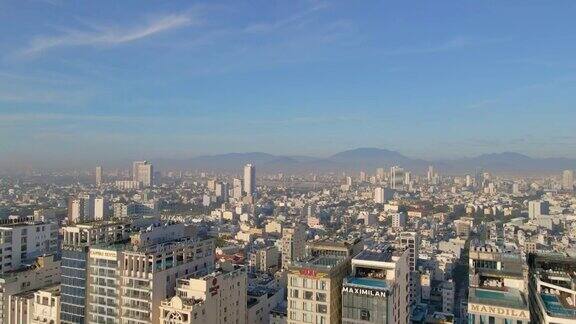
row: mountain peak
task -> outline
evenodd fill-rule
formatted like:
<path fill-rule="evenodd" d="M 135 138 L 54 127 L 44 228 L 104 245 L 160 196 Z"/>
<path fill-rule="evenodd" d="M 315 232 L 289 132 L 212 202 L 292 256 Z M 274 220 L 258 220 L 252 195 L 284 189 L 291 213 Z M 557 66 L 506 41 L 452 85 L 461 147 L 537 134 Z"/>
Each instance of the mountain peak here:
<path fill-rule="evenodd" d="M 509 159 L 520 160 L 518 159 L 525 160 L 531 160 L 532 158 L 526 155 L 519 153 L 515 152 L 505 151 L 506 152 L 496 153 L 483 154 L 477 157 L 477 158 L 484 159 Z"/>
<path fill-rule="evenodd" d="M 393 151 L 385 149 L 365 147 L 363 148 L 359 148 L 348 150 L 334 154 L 331 158 L 352 157 L 357 157 L 372 158 L 377 157 L 381 158 L 384 157 L 404 157 L 400 153 Z"/>

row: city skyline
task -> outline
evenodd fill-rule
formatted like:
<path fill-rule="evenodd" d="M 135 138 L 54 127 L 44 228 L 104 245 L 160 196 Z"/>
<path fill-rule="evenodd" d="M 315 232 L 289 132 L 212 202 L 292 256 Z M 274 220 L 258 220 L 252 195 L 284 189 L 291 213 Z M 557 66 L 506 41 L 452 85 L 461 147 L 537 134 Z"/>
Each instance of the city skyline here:
<path fill-rule="evenodd" d="M 0 163 L 20 164 L 47 161 L 57 162 L 168 157 L 179 158 L 229 152 L 267 152 L 272 154 L 325 156 L 354 147 L 382 147 L 430 160 L 512 151 L 536 157 L 576 157 L 576 139 L 570 122 L 576 118 L 572 93 L 576 82 L 573 60 L 575 49 L 571 14 L 576 4 L 563 0 L 552 6 L 535 1 L 500 3 L 464 3 L 453 1 L 438 3 L 366 2 L 361 6 L 347 2 L 298 1 L 287 3 L 260 2 L 256 12 L 248 2 L 190 2 L 150 3 L 137 9 L 133 2 L 99 2 L 77 7 L 65 1 L 2 2 L 0 28 L 9 31 L 0 36 Z"/>
<path fill-rule="evenodd" d="M 60 0 L 0 1 L 0 293 L 0 324 L 501 324 L 576 324 L 576 72 L 576 2 L 529 0 L 440 1 L 262 0 L 80 1 Z"/>

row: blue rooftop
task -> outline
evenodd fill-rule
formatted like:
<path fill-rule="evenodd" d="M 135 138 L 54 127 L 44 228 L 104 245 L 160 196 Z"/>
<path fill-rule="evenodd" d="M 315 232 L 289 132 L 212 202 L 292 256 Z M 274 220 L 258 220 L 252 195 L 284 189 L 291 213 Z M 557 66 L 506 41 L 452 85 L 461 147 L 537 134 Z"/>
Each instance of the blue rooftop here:
<path fill-rule="evenodd" d="M 469 293 L 469 302 L 487 305 L 491 305 L 514 308 L 521 309 L 528 309 L 528 305 L 523 293 L 516 289 L 508 288 L 504 291 L 495 290 L 479 288 L 470 288 Z"/>
<path fill-rule="evenodd" d="M 558 296 L 550 294 L 541 293 L 541 297 L 547 311 L 551 316 L 556 317 L 561 317 L 576 318 L 576 310 L 566 308 L 559 300 Z"/>
<path fill-rule="evenodd" d="M 367 278 L 351 277 L 347 277 L 345 281 L 346 284 L 356 286 L 368 288 L 389 289 L 390 289 L 390 287 L 389 283 L 384 280 Z"/>

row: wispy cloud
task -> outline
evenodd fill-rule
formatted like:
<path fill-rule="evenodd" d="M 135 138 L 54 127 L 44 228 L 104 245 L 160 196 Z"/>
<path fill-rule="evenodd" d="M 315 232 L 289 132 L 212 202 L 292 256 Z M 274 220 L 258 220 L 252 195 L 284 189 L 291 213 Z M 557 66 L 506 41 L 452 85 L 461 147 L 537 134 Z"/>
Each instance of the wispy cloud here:
<path fill-rule="evenodd" d="M 412 47 L 405 47 L 393 49 L 385 51 L 384 55 L 396 55 L 419 54 L 427 54 L 444 52 L 462 49 L 472 47 L 500 43 L 506 40 L 504 39 L 483 39 L 483 40 L 460 36 L 457 36 L 439 43 Z"/>
<path fill-rule="evenodd" d="M 170 14 L 153 18 L 138 26 L 126 27 L 98 25 L 91 24 L 86 30 L 72 29 L 66 30 L 62 34 L 54 36 L 43 36 L 33 39 L 28 46 L 19 52 L 26 57 L 32 57 L 37 56 L 49 50 L 57 48 L 80 46 L 112 46 L 135 41 L 145 38 L 170 30 L 180 28 L 195 23 L 199 23 L 199 20 L 190 14 Z"/>
<path fill-rule="evenodd" d="M 72 104 L 76 105 L 84 102 L 94 94 L 86 89 L 64 91 L 48 89 L 30 89 L 28 90 L 0 90 L 0 103 L 4 102 L 11 103 L 45 104 Z"/>
<path fill-rule="evenodd" d="M 38 122 L 59 121 L 91 121 L 114 122 L 125 122 L 138 120 L 141 118 L 130 116 L 98 115 L 82 115 L 74 114 L 52 113 L 35 114 L 31 113 L 16 113 L 14 114 L 0 114 L 0 123 Z"/>
<path fill-rule="evenodd" d="M 321 2 L 314 2 L 313 4 L 304 10 L 279 20 L 272 22 L 262 22 L 249 25 L 244 28 L 244 32 L 249 33 L 267 33 L 291 26 L 297 25 L 301 25 L 305 19 L 311 15 L 328 7 L 327 3 Z"/>

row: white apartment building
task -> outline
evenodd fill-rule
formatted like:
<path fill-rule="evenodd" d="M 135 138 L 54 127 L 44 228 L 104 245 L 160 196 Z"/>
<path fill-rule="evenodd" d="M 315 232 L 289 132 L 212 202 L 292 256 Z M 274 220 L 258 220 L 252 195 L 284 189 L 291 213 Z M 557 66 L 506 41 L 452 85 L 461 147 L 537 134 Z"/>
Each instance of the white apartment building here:
<path fill-rule="evenodd" d="M 58 248 L 58 232 L 57 225 L 50 223 L 20 220 L 14 221 L 1 221 L 0 226 L 0 273 L 17 270 L 25 263 L 34 261 L 36 257 L 45 254 L 55 253 Z"/>
<path fill-rule="evenodd" d="M 256 172 L 255 167 L 251 164 L 247 164 L 244 168 L 244 177 L 243 181 L 244 185 L 244 192 L 245 192 L 247 196 L 251 196 L 255 193 L 256 189 Z"/>
<path fill-rule="evenodd" d="M 402 212 L 399 212 L 392 215 L 392 227 L 398 229 L 402 229 L 405 227 L 407 219 L 406 213 Z"/>
<path fill-rule="evenodd" d="M 374 189 L 374 203 L 379 204 L 384 204 L 388 202 L 389 200 L 393 199 L 394 193 L 392 189 L 380 187 L 378 187 Z"/>
<path fill-rule="evenodd" d="M 94 220 L 98 221 L 100 220 L 104 220 L 108 219 L 109 209 L 108 201 L 103 197 L 98 197 L 94 199 Z"/>
<path fill-rule="evenodd" d="M 567 191 L 573 191 L 574 189 L 574 171 L 572 170 L 564 170 L 562 174 L 562 189 L 563 189 Z"/>
<path fill-rule="evenodd" d="M 98 323 L 103 320 L 124 323 L 147 323 L 156 324 L 160 322 L 160 304 L 166 298 L 174 294 L 178 278 L 213 270 L 214 266 L 214 243 L 212 238 L 198 239 L 187 238 L 184 224 L 170 224 L 166 226 L 152 226 L 132 236 L 131 243 L 110 245 L 99 248 L 91 248 L 88 261 L 89 268 L 87 276 L 88 285 L 87 300 L 87 323 Z"/>
<path fill-rule="evenodd" d="M 101 166 L 97 166 L 95 169 L 95 183 L 97 187 L 100 187 L 102 183 L 103 179 L 103 171 Z"/>

